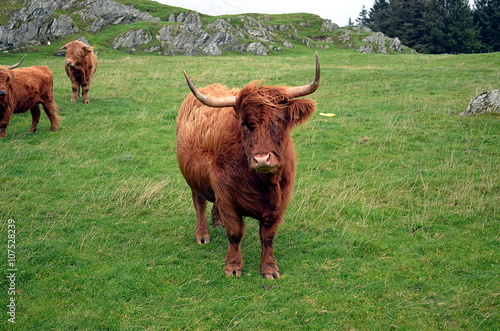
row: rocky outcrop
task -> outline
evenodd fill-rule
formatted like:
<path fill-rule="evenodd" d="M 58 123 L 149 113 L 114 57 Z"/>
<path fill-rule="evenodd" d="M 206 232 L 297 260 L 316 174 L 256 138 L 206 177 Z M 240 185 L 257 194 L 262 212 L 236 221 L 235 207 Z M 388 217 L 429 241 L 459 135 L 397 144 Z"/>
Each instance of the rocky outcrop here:
<path fill-rule="evenodd" d="M 60 12 L 67 11 L 71 8 L 87 26 L 86 30 L 90 32 L 96 32 L 111 24 L 127 24 L 140 21 L 158 21 L 159 19 L 133 8 L 123 5 L 111 0 L 30 0 L 29 5 L 10 13 L 10 23 L 5 26 L 0 26 L 0 50 L 16 50 L 22 47 L 31 46 L 36 46 L 47 43 L 62 36 L 78 33 L 80 29 L 70 16 L 66 14 L 60 14 Z"/>
<path fill-rule="evenodd" d="M 272 50 L 278 50 L 281 46 L 293 49 L 293 44 L 286 39 L 299 39 L 297 31 L 292 25 L 267 25 L 249 16 L 238 16 L 240 24 L 235 27 L 226 20 L 220 18 L 209 24 L 204 25 L 198 13 L 190 12 L 177 15 L 171 14 L 168 21 L 177 24 L 171 25 L 166 25 L 159 30 L 156 37 L 159 44 L 147 49 L 146 52 L 155 52 L 165 55 L 222 55 L 224 51 L 234 51 L 250 53 L 258 55 L 266 55 Z M 263 43 L 270 44 L 267 46 Z"/>
<path fill-rule="evenodd" d="M 460 113 L 461 116 L 486 114 L 491 113 L 500 114 L 500 90 L 489 90 L 482 93 L 477 96 L 471 100 L 468 106 L 464 112 Z"/>
<path fill-rule="evenodd" d="M 366 54 L 373 54 L 378 53 L 387 54 L 391 51 L 401 53 L 404 51 L 405 47 L 398 38 L 390 38 L 379 32 L 374 32 L 368 28 L 355 26 L 347 28 L 340 28 L 326 19 L 322 27 L 321 31 L 326 32 L 330 30 L 335 32 L 329 35 L 311 37 L 302 41 L 302 43 L 308 47 L 329 48 L 329 43 L 339 48 L 355 49 L 359 52 Z M 355 44 L 359 44 L 360 41 L 362 46 L 354 46 Z M 313 42 L 320 42 L 320 44 L 316 44 Z"/>

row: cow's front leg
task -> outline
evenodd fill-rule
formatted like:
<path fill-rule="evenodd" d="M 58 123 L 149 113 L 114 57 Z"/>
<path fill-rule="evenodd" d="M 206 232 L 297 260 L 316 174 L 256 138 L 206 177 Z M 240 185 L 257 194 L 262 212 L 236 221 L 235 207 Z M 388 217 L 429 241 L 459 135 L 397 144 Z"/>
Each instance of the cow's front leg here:
<path fill-rule="evenodd" d="M 89 103 L 88 93 L 90 88 L 90 84 L 84 83 L 82 85 L 82 94 L 83 102 L 87 104 Z"/>
<path fill-rule="evenodd" d="M 273 244 L 275 235 L 277 230 L 278 224 L 277 222 L 269 223 L 265 223 L 260 223 L 259 233 L 262 247 L 261 260 L 261 270 L 263 277 L 267 279 L 278 278 L 280 277 L 279 270 L 277 266 L 276 261 L 274 257 Z"/>
<path fill-rule="evenodd" d="M 224 220 L 224 224 L 226 228 L 226 232 L 228 241 L 228 250 L 225 261 L 225 268 L 224 268 L 226 275 L 231 276 L 241 276 L 243 264 L 242 254 L 241 252 L 240 245 L 244 232 L 243 218 L 235 213 L 230 215 L 221 213 L 223 209 L 219 209 Z"/>
<path fill-rule="evenodd" d="M 207 225 L 206 213 L 205 215 L 206 209 L 207 201 L 203 198 L 197 195 L 196 193 L 192 192 L 192 197 L 196 212 L 197 219 L 195 236 L 197 244 L 204 244 L 210 242 L 210 237 Z"/>
<path fill-rule="evenodd" d="M 5 109 L 5 111 L 3 111 L 3 115 L 1 111 L 0 114 L 0 138 L 6 138 L 6 130 L 10 121 L 12 113 L 13 112 L 9 109 Z"/>
<path fill-rule="evenodd" d="M 80 84 L 78 82 L 74 81 L 72 81 L 72 96 L 70 100 L 71 101 L 76 101 L 78 99 L 80 90 Z"/>

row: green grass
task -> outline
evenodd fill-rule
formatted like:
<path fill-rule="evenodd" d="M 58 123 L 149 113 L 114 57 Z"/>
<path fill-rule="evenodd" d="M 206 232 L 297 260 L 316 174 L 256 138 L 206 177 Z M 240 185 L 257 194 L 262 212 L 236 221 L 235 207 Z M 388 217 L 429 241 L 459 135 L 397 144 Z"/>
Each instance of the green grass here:
<path fill-rule="evenodd" d="M 241 278 L 227 278 L 222 270 L 227 246 L 224 229 L 212 229 L 212 243 L 200 247 L 194 240 L 195 215 L 188 188 L 178 170 L 175 153 L 175 117 L 188 91 L 181 72 L 185 69 L 198 87 L 215 82 L 238 88 L 252 80 L 263 79 L 271 84 L 304 85 L 313 78 L 314 53 L 303 50 L 286 56 L 173 57 L 126 55 L 104 50 L 99 54 L 99 67 L 89 94 L 91 104 L 70 103 L 70 85 L 63 68 L 63 59 L 50 56 L 51 48 L 44 52 L 29 54 L 24 65 L 47 64 L 54 73 L 56 99 L 64 119 L 61 130 L 50 134 L 48 120 L 43 113 L 37 133 L 28 136 L 30 114 L 14 115 L 0 149 L 1 243 L 6 251 L 8 218 L 16 221 L 17 329 L 60 330 L 184 330 L 249 330 L 321 330 L 344 329 L 370 330 L 499 329 L 499 213 L 500 199 L 499 146 L 500 123 L 498 115 L 459 117 L 469 100 L 484 90 L 498 87 L 500 79 L 500 54 L 441 56 L 416 55 L 384 56 L 332 50 L 319 52 L 322 66 L 322 86 L 312 97 L 319 105 L 311 121 L 293 131 L 299 161 L 294 196 L 275 242 L 275 251 L 282 279 L 262 280 L 259 269 L 260 247 L 257 222 L 248 218 L 243 245 L 245 264 Z M 6 312 L 8 279 L 2 276 L 0 301 Z M 15 64 L 19 56 L 2 54 L 1 63 Z M 1 314 L 0 325 L 11 327 L 6 313 Z M 3 254 L 2 268 L 7 275 L 7 256 Z M 321 117 L 319 112 L 336 113 L 334 118 Z"/>

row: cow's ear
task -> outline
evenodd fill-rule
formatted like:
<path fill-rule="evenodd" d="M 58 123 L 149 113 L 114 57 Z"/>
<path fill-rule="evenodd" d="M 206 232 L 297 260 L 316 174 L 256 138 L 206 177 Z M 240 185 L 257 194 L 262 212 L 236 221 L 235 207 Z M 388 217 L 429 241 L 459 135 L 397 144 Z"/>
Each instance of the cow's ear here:
<path fill-rule="evenodd" d="M 68 44 L 66 44 L 60 48 L 62 50 L 67 49 Z"/>
<path fill-rule="evenodd" d="M 90 53 L 94 50 L 90 47 L 88 46 L 83 46 L 82 48 L 85 52 Z"/>
<path fill-rule="evenodd" d="M 295 99 L 290 101 L 288 109 L 291 121 L 294 125 L 300 124 L 308 120 L 314 112 L 316 108 L 315 102 L 309 99 Z"/>

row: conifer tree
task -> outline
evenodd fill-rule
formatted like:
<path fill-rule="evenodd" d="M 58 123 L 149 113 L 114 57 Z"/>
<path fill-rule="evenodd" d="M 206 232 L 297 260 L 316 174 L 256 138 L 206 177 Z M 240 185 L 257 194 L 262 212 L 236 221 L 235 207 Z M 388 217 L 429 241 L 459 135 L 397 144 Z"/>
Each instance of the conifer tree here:
<path fill-rule="evenodd" d="M 474 23 L 479 35 L 478 39 L 481 44 L 481 51 L 494 52 L 500 51 L 500 1 L 496 0 L 475 0 L 473 13 Z"/>

